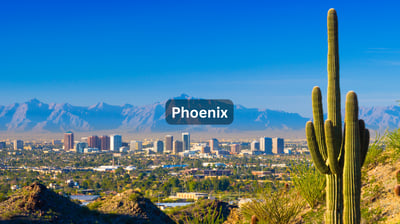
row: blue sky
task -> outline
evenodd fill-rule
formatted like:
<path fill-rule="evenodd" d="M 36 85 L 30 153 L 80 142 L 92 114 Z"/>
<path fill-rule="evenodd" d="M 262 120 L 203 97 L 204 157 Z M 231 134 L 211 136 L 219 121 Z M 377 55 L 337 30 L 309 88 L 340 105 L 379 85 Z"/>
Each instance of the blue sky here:
<path fill-rule="evenodd" d="M 336 8 L 339 19 L 339 36 L 342 97 L 349 90 L 357 91 L 361 106 L 380 106 L 396 104 L 395 100 L 400 99 L 400 28 L 399 3 L 387 1 L 363 1 L 359 4 L 340 1 L 268 1 L 83 1 L 16 1 L 2 2 L 0 10 L 1 33 L 0 38 L 0 72 L 1 76 L 0 105 L 26 101 L 34 97 L 45 102 L 69 103 L 77 105 L 91 105 L 101 101 L 113 104 L 126 104 L 142 105 L 166 100 L 184 93 L 195 97 L 210 98 L 226 98 L 244 106 L 284 110 L 311 116 L 310 94 L 313 86 L 319 85 L 326 96 L 326 56 L 327 52 L 326 15 L 329 8 Z"/>

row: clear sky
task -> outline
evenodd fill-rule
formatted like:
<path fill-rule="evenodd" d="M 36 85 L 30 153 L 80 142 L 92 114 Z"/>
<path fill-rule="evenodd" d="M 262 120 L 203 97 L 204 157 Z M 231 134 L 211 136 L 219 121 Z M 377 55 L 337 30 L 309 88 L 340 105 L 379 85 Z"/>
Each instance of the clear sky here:
<path fill-rule="evenodd" d="M 91 105 L 101 101 L 118 105 L 127 103 L 141 105 L 166 100 L 184 93 L 195 97 L 208 98 L 226 98 L 248 107 L 276 109 L 299 113 L 305 116 L 311 116 L 311 105 L 310 94 L 313 86 L 319 85 L 326 96 L 326 56 L 327 52 L 326 17 L 329 8 L 334 8 L 338 11 L 339 24 L 340 66 L 342 95 L 351 90 L 357 91 L 361 106 L 393 105 L 400 96 L 400 24 L 399 2 L 395 1 L 360 1 L 356 3 L 348 1 L 254 1 L 185 0 L 181 1 L 73 1 L 69 0 L 29 1 L 2 1 L 0 9 L 0 105 L 26 101 L 34 97 L 45 102 L 69 103 L 77 105 Z"/>

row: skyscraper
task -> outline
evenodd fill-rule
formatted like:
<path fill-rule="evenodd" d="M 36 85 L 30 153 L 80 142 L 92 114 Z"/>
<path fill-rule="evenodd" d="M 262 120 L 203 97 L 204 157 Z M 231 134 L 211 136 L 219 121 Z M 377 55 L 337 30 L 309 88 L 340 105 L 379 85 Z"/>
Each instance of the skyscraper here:
<path fill-rule="evenodd" d="M 186 133 L 182 133 L 183 148 L 183 152 L 184 151 L 190 150 L 190 135 L 187 131 Z"/>
<path fill-rule="evenodd" d="M 251 144 L 251 151 L 259 151 L 260 149 L 260 143 L 257 141 L 252 141 Z"/>
<path fill-rule="evenodd" d="M 74 134 L 70 131 L 65 133 L 64 134 L 64 150 L 67 151 L 73 149 L 74 149 Z"/>
<path fill-rule="evenodd" d="M 113 151 L 119 151 L 119 149 L 122 145 L 122 139 L 121 135 L 111 135 L 110 138 L 110 150 Z"/>
<path fill-rule="evenodd" d="M 217 139 L 213 138 L 214 139 L 209 140 L 209 143 L 210 149 L 212 153 L 219 150 L 219 143 Z"/>
<path fill-rule="evenodd" d="M 239 154 L 241 150 L 240 149 L 240 145 L 238 144 L 232 144 L 231 147 L 231 154 Z"/>
<path fill-rule="evenodd" d="M 175 140 L 173 143 L 173 154 L 177 155 L 179 152 L 183 152 L 183 142 L 181 141 Z"/>
<path fill-rule="evenodd" d="M 173 137 L 174 136 L 169 135 L 165 136 L 165 151 L 170 152 L 172 152 L 173 148 Z"/>
<path fill-rule="evenodd" d="M 90 148 L 94 148 L 101 149 L 101 141 L 99 137 L 97 136 L 89 136 L 87 140 L 88 146 Z"/>
<path fill-rule="evenodd" d="M 164 150 L 164 146 L 163 141 L 159 140 L 158 140 L 154 142 L 154 146 L 153 147 L 154 151 L 156 151 L 156 153 L 162 154 Z"/>
<path fill-rule="evenodd" d="M 210 147 L 208 146 L 203 146 L 205 145 L 201 146 L 201 153 L 204 153 L 202 154 L 206 153 L 210 153 Z"/>
<path fill-rule="evenodd" d="M 280 138 L 273 138 L 272 141 L 273 149 L 272 147 L 272 152 L 275 154 L 280 154 L 284 153 L 284 139 Z"/>
<path fill-rule="evenodd" d="M 14 148 L 14 150 L 23 149 L 24 145 L 24 142 L 21 140 L 14 140 L 13 144 Z"/>
<path fill-rule="evenodd" d="M 265 137 L 261 137 L 263 138 L 260 138 L 260 145 L 259 150 L 267 154 L 272 154 L 272 144 L 273 146 L 272 142 L 272 138 Z"/>
<path fill-rule="evenodd" d="M 110 137 L 108 136 L 101 136 L 100 139 L 101 145 L 100 143 L 101 149 L 102 150 L 107 151 L 105 150 L 110 150 Z"/>

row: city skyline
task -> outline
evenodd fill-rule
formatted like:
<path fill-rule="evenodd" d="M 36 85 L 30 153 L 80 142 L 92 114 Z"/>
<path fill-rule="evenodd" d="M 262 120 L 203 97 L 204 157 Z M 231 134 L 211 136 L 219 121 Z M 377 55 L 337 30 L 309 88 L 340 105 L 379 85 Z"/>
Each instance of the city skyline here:
<path fill-rule="evenodd" d="M 3 86 L 0 92 L 0 106 L 36 98 L 46 102 L 69 103 L 80 105 L 90 105 L 96 102 L 142 105 L 165 100 L 165 96 L 174 97 L 183 93 L 200 98 L 230 98 L 234 103 L 256 108 L 265 108 L 299 113 L 303 116 L 311 117 L 311 88 L 318 84 L 326 96 L 326 13 L 329 8 L 335 8 L 338 13 L 342 96 L 352 88 L 358 93 L 361 106 L 380 106 L 396 104 L 400 91 L 397 86 L 399 68 L 400 31 L 393 28 L 398 16 L 396 9 L 399 3 L 392 1 L 389 6 L 365 0 L 362 4 L 337 1 L 333 2 L 306 3 L 292 2 L 286 3 L 256 1 L 251 4 L 224 1 L 217 3 L 209 1 L 195 2 L 142 3 L 120 1 L 116 3 L 74 2 L 21 2 L 6 2 L 0 10 L 0 18 L 4 23 L 4 34 L 0 38 L 0 59 Z"/>

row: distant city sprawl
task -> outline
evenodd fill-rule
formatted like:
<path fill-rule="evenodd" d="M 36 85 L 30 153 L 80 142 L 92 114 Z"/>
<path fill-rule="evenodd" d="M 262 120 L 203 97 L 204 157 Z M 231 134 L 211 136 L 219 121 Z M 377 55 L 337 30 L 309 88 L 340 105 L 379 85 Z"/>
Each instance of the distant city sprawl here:
<path fill-rule="evenodd" d="M 54 139 L 50 141 L 39 141 L 5 140 L 0 142 L 1 165 L 2 179 L 1 193 L 5 195 L 38 179 L 52 189 L 56 191 L 71 195 L 94 195 L 107 194 L 129 188 L 138 189 L 144 192 L 149 197 L 164 201 L 180 198 L 194 200 L 204 197 L 232 197 L 236 200 L 245 195 L 251 195 L 262 189 L 272 181 L 288 180 L 289 176 L 287 170 L 291 165 L 293 161 L 307 159 L 309 152 L 305 140 L 290 140 L 285 142 L 284 138 L 274 137 L 259 137 L 246 141 L 230 141 L 214 138 L 198 141 L 188 132 L 183 132 L 179 135 L 167 135 L 162 139 L 128 140 L 117 134 L 99 136 L 95 135 L 76 138 L 73 132 L 69 131 L 64 133 L 63 139 Z M 95 197 L 81 199 L 86 203 Z"/>

